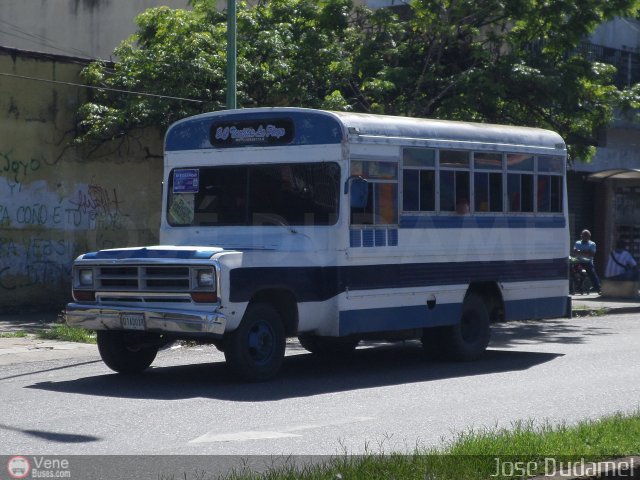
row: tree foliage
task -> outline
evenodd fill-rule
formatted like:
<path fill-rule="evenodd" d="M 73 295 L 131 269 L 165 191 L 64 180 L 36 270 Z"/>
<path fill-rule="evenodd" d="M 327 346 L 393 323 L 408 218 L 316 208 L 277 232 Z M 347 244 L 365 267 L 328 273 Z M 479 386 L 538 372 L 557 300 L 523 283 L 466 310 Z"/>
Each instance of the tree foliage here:
<path fill-rule="evenodd" d="M 297 106 L 545 127 L 558 131 L 568 143 L 571 157 L 587 160 L 593 155 L 598 130 L 610 122 L 614 108 L 621 103 L 634 107 L 640 98 L 635 89 L 622 93 L 613 85 L 614 67 L 589 61 L 578 47 L 597 25 L 616 16 L 634 16 L 639 0 L 415 0 L 402 10 L 355 8 L 351 0 L 262 0 L 252 8 L 240 3 L 238 13 L 238 105 L 242 107 L 265 106 Z M 225 108 L 226 15 L 216 11 L 216 0 L 191 0 L 191 10 L 174 10 L 164 7 L 150 9 L 137 18 L 138 31 L 113 52 L 120 59 L 113 67 L 96 61 L 84 70 L 86 81 L 91 85 L 158 95 L 154 97 L 103 90 L 81 107 L 79 142 L 99 141 L 121 136 L 136 128 L 152 126 L 163 128 L 184 116 Z M 182 97 L 196 102 L 162 97 Z"/>

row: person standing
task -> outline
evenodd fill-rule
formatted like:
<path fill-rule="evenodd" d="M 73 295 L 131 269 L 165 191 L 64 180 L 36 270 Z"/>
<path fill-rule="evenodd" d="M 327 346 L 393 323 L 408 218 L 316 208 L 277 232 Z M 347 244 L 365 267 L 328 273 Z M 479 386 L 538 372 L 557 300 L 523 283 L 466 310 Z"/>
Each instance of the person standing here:
<path fill-rule="evenodd" d="M 596 292 L 600 295 L 601 288 L 601 284 L 594 267 L 594 258 L 596 251 L 596 243 L 591 240 L 591 235 L 590 231 L 585 229 L 581 233 L 581 239 L 575 242 L 573 250 L 573 255 L 578 258 L 581 264 L 583 264 L 587 273 Z"/>
<path fill-rule="evenodd" d="M 616 243 L 615 249 L 611 251 L 605 271 L 605 277 L 614 280 L 628 280 L 633 281 L 638 279 L 639 273 L 637 267 L 637 263 L 626 247 L 626 242 L 620 238 Z"/>

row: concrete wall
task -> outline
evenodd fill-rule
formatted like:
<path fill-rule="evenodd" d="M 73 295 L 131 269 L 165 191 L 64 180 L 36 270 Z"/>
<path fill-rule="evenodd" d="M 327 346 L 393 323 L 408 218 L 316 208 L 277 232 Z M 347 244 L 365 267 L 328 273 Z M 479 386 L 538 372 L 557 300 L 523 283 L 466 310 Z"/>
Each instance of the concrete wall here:
<path fill-rule="evenodd" d="M 135 17 L 148 8 L 164 5 L 174 8 L 185 8 L 188 0 L 5 0 L 0 2 L 0 46 L 11 47 L 19 49 L 80 57 L 109 59 L 114 48 L 136 30 Z"/>
<path fill-rule="evenodd" d="M 88 92 L 78 87 L 0 76 L 0 309 L 15 306 L 63 305 L 70 297 L 70 267 L 74 258 L 80 253 L 101 248 L 158 243 L 162 169 L 162 140 L 160 132 L 147 132 L 135 141 L 105 145 L 99 152 L 89 152 L 67 146 L 74 135 L 74 117 L 77 107 Z M 79 82 L 78 73 L 84 64 L 76 59 L 37 55 L 3 49 L 0 53 L 0 72 L 64 82 Z"/>

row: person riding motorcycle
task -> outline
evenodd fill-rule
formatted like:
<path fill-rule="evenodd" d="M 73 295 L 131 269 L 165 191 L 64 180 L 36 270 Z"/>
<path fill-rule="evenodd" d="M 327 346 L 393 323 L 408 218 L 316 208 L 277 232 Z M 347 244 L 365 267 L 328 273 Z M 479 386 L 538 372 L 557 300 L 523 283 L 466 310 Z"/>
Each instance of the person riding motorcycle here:
<path fill-rule="evenodd" d="M 590 240 L 591 239 L 591 235 L 590 231 L 585 229 L 581 233 L 581 239 L 575 242 L 573 250 L 573 254 L 584 268 L 589 276 L 595 291 L 599 294 L 601 290 L 601 286 L 600 281 L 594 267 L 594 258 L 596 251 L 596 243 Z"/>

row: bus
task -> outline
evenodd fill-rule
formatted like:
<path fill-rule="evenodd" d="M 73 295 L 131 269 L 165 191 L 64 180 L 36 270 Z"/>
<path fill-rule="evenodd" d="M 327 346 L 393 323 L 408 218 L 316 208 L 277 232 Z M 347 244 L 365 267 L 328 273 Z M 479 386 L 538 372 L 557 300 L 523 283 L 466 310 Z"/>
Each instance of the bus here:
<path fill-rule="evenodd" d="M 317 355 L 347 354 L 365 339 L 420 339 L 427 355 L 467 361 L 479 358 L 489 345 L 492 322 L 569 316 L 571 309 L 568 282 L 569 243 L 566 180 L 566 145 L 558 134 L 544 129 L 295 108 L 254 108 L 205 113 L 170 125 L 165 138 L 163 197 L 159 245 L 102 250 L 79 255 L 72 268 L 72 302 L 65 307 L 67 324 L 97 331 L 99 352 L 106 365 L 117 372 L 143 371 L 151 365 L 160 347 L 179 338 L 212 343 L 223 351 L 227 365 L 238 378 L 248 381 L 266 380 L 277 374 L 285 358 L 286 338 L 297 337 L 304 348 Z"/>

